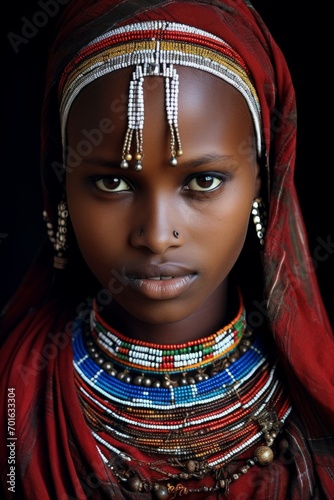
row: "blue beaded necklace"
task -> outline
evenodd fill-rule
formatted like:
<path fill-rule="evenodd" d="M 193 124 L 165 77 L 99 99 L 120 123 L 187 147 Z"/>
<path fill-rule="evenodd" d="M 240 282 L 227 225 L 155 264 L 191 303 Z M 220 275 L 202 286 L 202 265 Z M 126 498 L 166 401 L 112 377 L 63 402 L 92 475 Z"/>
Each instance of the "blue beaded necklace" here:
<path fill-rule="evenodd" d="M 212 491 L 223 489 L 258 462 L 264 465 L 270 464 L 274 456 L 271 447 L 284 422 L 291 411 L 291 405 L 278 376 L 276 363 L 271 363 L 259 336 L 249 333 L 242 312 L 242 333 L 232 325 L 220 331 L 220 336 L 211 336 L 209 344 L 204 338 L 197 342 L 202 346 L 209 346 L 210 355 L 215 351 L 214 359 L 210 364 L 205 356 L 197 363 L 198 357 L 189 356 L 190 367 L 183 366 L 181 372 L 173 361 L 166 370 L 158 363 L 161 348 L 146 343 L 141 350 L 123 335 L 118 339 L 114 329 L 111 336 L 104 325 L 98 324 L 98 318 L 92 313 L 93 321 L 89 326 L 80 317 L 75 322 L 73 332 L 73 362 L 78 396 L 84 413 L 102 459 L 120 481 L 134 491 L 144 488 L 148 491 L 175 491 L 171 478 L 178 482 L 181 496 L 195 490 L 179 485 L 187 478 L 199 478 L 203 474 L 215 477 L 223 473 L 225 466 L 254 444 L 259 443 L 252 458 L 228 477 L 211 487 Z M 153 453 L 162 457 L 157 461 L 138 462 L 124 450 L 123 445 L 134 447 L 149 456 Z M 161 479 L 154 484 L 148 479 L 143 482 L 135 471 L 136 463 L 138 467 L 161 473 Z M 152 354 L 156 368 L 150 362 L 147 369 L 142 355 L 132 363 L 127 353 L 137 351 Z M 233 349 L 226 352 L 226 338 L 235 334 Z M 125 463 L 118 468 L 111 459 L 117 455 Z M 182 346 L 182 352 L 187 356 L 196 345 Z M 125 464 L 129 464 L 130 469 L 127 473 Z M 173 346 L 176 357 L 179 350 Z M 107 342 L 112 338 L 112 348 Z M 169 472 L 171 466 L 176 472 Z M 115 346 L 123 346 L 119 351 Z"/>

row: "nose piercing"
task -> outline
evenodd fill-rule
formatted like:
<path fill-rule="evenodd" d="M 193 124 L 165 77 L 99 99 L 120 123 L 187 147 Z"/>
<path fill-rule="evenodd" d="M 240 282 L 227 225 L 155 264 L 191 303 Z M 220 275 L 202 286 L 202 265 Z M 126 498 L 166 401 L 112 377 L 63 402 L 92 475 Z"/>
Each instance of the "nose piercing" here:
<path fill-rule="evenodd" d="M 175 231 L 173 231 L 173 234 L 175 238 L 179 238 L 179 232 Z"/>
<path fill-rule="evenodd" d="M 140 237 L 143 233 L 143 229 L 139 229 L 138 234 Z"/>

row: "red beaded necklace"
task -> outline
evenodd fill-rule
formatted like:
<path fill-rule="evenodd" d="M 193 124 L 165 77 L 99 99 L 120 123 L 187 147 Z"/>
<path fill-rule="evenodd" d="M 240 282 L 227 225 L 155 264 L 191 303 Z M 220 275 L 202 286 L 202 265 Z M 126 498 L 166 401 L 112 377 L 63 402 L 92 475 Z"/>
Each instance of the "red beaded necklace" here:
<path fill-rule="evenodd" d="M 150 492 L 157 499 L 214 491 L 226 492 L 230 484 L 256 464 L 267 465 L 274 459 L 273 444 L 291 410 L 290 400 L 279 379 L 275 363 L 271 363 L 259 339 L 247 329 L 242 302 L 238 313 L 231 323 L 211 336 L 185 344 L 172 346 L 155 345 L 130 339 L 110 328 L 93 309 L 91 327 L 85 329 L 80 321 L 73 337 L 75 378 L 79 397 L 85 417 L 95 439 L 102 459 L 121 483 L 131 491 Z M 191 356 L 189 366 L 175 367 L 175 356 L 184 355 L 177 359 L 182 362 L 199 346 L 210 346 L 209 358 L 202 355 L 194 362 Z M 138 346 L 152 355 L 150 366 L 146 366 L 142 357 L 130 357 L 130 352 L 137 352 Z M 163 357 L 162 350 L 174 352 L 170 367 L 156 361 Z M 235 463 L 239 456 L 252 449 L 254 450 L 241 466 Z M 137 460 L 131 452 L 132 447 L 147 456 L 147 460 Z M 224 343 L 226 339 L 234 346 L 229 350 Z M 206 486 L 196 487 L 199 481 L 204 481 Z M 213 347 L 219 345 L 215 353 Z"/>

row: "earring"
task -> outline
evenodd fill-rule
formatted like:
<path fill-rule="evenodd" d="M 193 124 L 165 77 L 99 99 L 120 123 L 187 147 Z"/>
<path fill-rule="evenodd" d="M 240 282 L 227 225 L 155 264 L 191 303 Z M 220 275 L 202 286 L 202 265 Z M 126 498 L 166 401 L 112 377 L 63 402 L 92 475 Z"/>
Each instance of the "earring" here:
<path fill-rule="evenodd" d="M 67 239 L 67 226 L 68 210 L 66 201 L 62 200 L 58 205 L 58 225 L 57 230 L 55 235 L 53 226 L 49 219 L 47 212 L 43 210 L 43 218 L 46 223 L 47 227 L 47 232 L 50 240 L 53 245 L 55 251 L 54 260 L 54 268 L 59 269 L 64 269 L 69 261 L 66 256 L 66 252 L 68 248 Z"/>
<path fill-rule="evenodd" d="M 259 239 L 260 245 L 263 246 L 264 244 L 264 238 L 266 230 L 267 222 L 267 214 L 265 206 L 263 202 L 262 198 L 255 198 L 252 205 L 252 210 L 251 212 L 253 216 L 253 221 L 255 225 L 256 234 Z"/>

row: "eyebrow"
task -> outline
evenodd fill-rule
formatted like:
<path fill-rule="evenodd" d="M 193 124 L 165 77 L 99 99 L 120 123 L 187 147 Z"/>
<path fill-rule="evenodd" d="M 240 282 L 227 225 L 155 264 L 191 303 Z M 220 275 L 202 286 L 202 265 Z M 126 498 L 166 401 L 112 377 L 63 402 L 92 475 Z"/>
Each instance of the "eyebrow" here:
<path fill-rule="evenodd" d="M 210 153 L 212 154 L 203 155 L 199 157 L 194 158 L 184 162 L 182 162 L 182 168 L 187 168 L 191 169 L 200 167 L 204 165 L 208 166 L 218 164 L 216 163 L 223 164 L 229 162 L 229 163 L 233 160 L 233 156 L 231 155 L 225 155 Z"/>
<path fill-rule="evenodd" d="M 223 155 L 219 154 L 211 153 L 185 161 L 179 164 L 182 169 L 195 169 L 200 167 L 204 165 L 208 166 L 212 165 L 216 165 L 217 163 L 222 164 L 229 162 L 230 163 L 233 159 L 233 155 Z M 121 160 L 118 161 L 108 160 L 102 157 L 96 156 L 83 159 L 83 163 L 89 165 L 93 165 L 111 168 L 121 168 L 120 165 Z M 178 157 L 179 162 L 181 157 Z"/>

